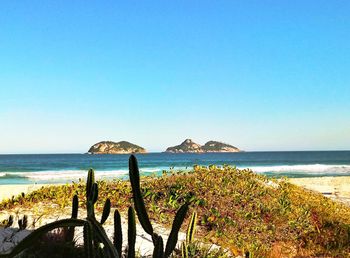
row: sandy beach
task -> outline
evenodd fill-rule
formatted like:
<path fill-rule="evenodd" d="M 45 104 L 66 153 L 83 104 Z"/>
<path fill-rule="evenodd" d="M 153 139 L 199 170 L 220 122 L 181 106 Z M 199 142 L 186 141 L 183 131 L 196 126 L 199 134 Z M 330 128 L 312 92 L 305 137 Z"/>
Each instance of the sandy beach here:
<path fill-rule="evenodd" d="M 0 185 L 0 200 L 6 199 L 7 198 L 11 198 L 12 196 L 16 196 L 22 193 L 22 192 L 25 193 L 25 194 L 40 188 L 45 185 L 39 184 L 19 184 L 17 185 Z"/>
<path fill-rule="evenodd" d="M 350 176 L 341 176 L 339 177 L 324 177 L 302 178 L 291 178 L 288 180 L 292 183 L 310 190 L 316 191 L 322 193 L 322 194 L 335 200 L 341 201 L 349 205 L 350 205 Z"/>

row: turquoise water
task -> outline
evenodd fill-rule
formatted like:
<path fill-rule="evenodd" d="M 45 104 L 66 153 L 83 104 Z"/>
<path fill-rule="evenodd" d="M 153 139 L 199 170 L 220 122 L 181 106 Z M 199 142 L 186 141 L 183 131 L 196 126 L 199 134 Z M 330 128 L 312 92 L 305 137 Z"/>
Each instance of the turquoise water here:
<path fill-rule="evenodd" d="M 323 176 L 337 176 L 350 175 L 350 151 L 317 151 L 313 152 L 258 152 L 224 153 L 186 154 L 154 153 L 136 155 L 138 159 L 141 173 L 145 175 L 156 174 L 161 174 L 162 170 L 168 170 L 171 168 L 175 170 L 182 170 L 191 169 L 195 164 L 207 166 L 211 164 L 221 165 L 226 164 L 243 168 L 250 168 L 257 173 L 261 173 L 270 176 L 308 177 Z M 96 172 L 96 177 L 102 179 L 121 178 L 128 179 L 128 161 L 129 155 L 97 155 L 75 154 L 52 154 L 48 155 L 0 155 L 0 184 L 56 183 L 76 181 L 80 178 L 85 179 L 88 168 L 94 168 Z"/>

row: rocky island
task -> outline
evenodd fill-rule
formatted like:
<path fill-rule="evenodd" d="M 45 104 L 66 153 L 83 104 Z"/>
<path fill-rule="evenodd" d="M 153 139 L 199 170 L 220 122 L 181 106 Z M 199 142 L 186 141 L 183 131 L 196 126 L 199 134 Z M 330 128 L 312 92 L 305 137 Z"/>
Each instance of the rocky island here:
<path fill-rule="evenodd" d="M 172 153 L 205 153 L 212 152 L 210 153 L 230 152 L 240 152 L 241 150 L 234 146 L 216 141 L 209 141 L 202 146 L 194 142 L 190 139 L 187 139 L 179 145 L 167 148 L 165 152 Z"/>
<path fill-rule="evenodd" d="M 146 153 L 145 149 L 139 146 L 126 141 L 115 142 L 109 141 L 102 141 L 100 142 L 95 144 L 89 149 L 88 154 L 122 154 L 141 153 Z"/>

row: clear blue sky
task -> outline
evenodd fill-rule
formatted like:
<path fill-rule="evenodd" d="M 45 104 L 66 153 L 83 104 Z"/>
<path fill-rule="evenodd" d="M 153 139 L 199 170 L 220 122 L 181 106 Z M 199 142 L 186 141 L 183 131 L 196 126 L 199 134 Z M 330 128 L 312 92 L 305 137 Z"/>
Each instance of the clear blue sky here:
<path fill-rule="evenodd" d="M 43 153 L 84 152 L 94 143 L 101 140 L 127 140 L 145 147 L 150 151 L 161 151 L 188 138 L 202 144 L 211 139 L 223 141 L 247 150 L 309 150 L 350 149 L 350 1 L 203 1 L 44 1 L 25 1 L 1 1 L 0 22 L 0 153 Z"/>

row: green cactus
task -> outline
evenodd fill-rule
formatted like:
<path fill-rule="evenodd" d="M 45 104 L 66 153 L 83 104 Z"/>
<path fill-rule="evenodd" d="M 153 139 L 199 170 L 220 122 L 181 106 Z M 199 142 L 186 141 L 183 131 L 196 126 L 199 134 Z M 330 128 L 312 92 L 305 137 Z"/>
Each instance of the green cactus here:
<path fill-rule="evenodd" d="M 155 233 L 152 237 L 154 244 L 153 258 L 163 258 L 164 256 L 164 251 L 163 241 L 162 237 L 156 234 Z"/>
<path fill-rule="evenodd" d="M 186 237 L 186 243 L 189 244 L 193 242 L 195 230 L 196 230 L 197 217 L 197 213 L 195 212 L 193 212 L 191 218 L 191 219 L 188 226 Z"/>
<path fill-rule="evenodd" d="M 36 242 L 39 237 L 48 232 L 57 228 L 66 227 L 78 226 L 82 226 L 86 225 L 87 222 L 85 220 L 75 219 L 64 219 L 62 220 L 56 221 L 43 226 L 35 230 L 29 235 L 16 245 L 12 251 L 8 254 L 1 254 L 0 257 L 13 257 L 20 253 L 24 250 L 30 247 Z"/>
<path fill-rule="evenodd" d="M 95 178 L 93 169 L 89 169 L 88 174 L 86 185 L 86 198 L 88 199 L 92 189 L 92 186 L 95 182 Z"/>
<path fill-rule="evenodd" d="M 121 257 L 122 253 L 122 234 L 121 219 L 120 214 L 118 210 L 115 210 L 114 215 L 114 240 L 113 238 L 114 245 L 120 257 Z"/>
<path fill-rule="evenodd" d="M 86 222 L 83 229 L 84 243 L 84 247 L 86 256 L 90 258 L 94 258 L 95 256 L 93 250 L 93 245 L 92 240 L 93 242 L 92 233 L 92 227 L 90 223 L 88 222 Z"/>
<path fill-rule="evenodd" d="M 135 214 L 134 209 L 131 207 L 129 207 L 128 212 L 128 253 L 127 257 L 130 258 L 134 258 L 135 256 L 135 251 L 136 233 L 136 229 Z"/>
<path fill-rule="evenodd" d="M 182 242 L 181 247 L 181 256 L 182 258 L 186 258 L 190 257 L 188 255 L 188 246 L 186 242 Z"/>
<path fill-rule="evenodd" d="M 103 210 L 102 217 L 101 215 L 101 220 L 100 224 L 104 224 L 104 223 L 107 219 L 110 213 L 111 205 L 110 199 L 108 198 L 105 203 Z"/>
<path fill-rule="evenodd" d="M 155 255 L 159 255 L 159 257 L 169 257 L 173 251 L 176 245 L 178 238 L 178 234 L 181 226 L 184 220 L 188 210 L 188 205 L 187 203 L 181 206 L 177 213 L 173 222 L 172 229 L 169 237 L 167 242 L 165 251 L 164 253 L 163 246 L 163 240 L 161 237 L 154 233 L 153 228 L 149 219 L 142 196 L 140 186 L 140 178 L 137 160 L 135 156 L 131 155 L 129 159 L 129 175 L 132 188 L 133 196 L 136 210 L 138 218 L 143 228 L 147 233 L 151 235 L 155 247 L 153 255 L 155 258 Z"/>
<path fill-rule="evenodd" d="M 140 179 L 138 166 L 136 157 L 132 154 L 129 159 L 129 175 L 132 188 L 133 195 L 136 212 L 139 220 L 143 228 L 148 234 L 153 235 L 153 228 L 150 222 L 145 206 L 142 196 L 140 186 Z"/>
<path fill-rule="evenodd" d="M 179 231 L 187 213 L 188 209 L 188 204 L 184 204 L 184 205 L 180 207 L 180 208 L 176 214 L 175 218 L 173 222 L 172 229 L 169 236 L 166 246 L 165 253 L 164 252 L 165 257 L 169 257 L 171 253 L 172 253 L 176 246 L 176 244 L 178 240 L 178 235 Z"/>
<path fill-rule="evenodd" d="M 193 243 L 194 235 L 196 227 L 197 219 L 197 213 L 195 212 L 193 212 L 187 229 L 186 240 L 186 241 L 181 244 L 181 252 L 182 258 L 188 258 L 189 256 L 189 245 Z"/>
<path fill-rule="evenodd" d="M 72 203 L 72 213 L 71 218 L 76 219 L 77 219 L 78 215 L 78 196 L 76 195 L 74 195 Z M 74 231 L 75 227 L 70 227 L 65 231 L 66 233 L 66 241 L 68 242 L 72 242 L 74 238 Z"/>

